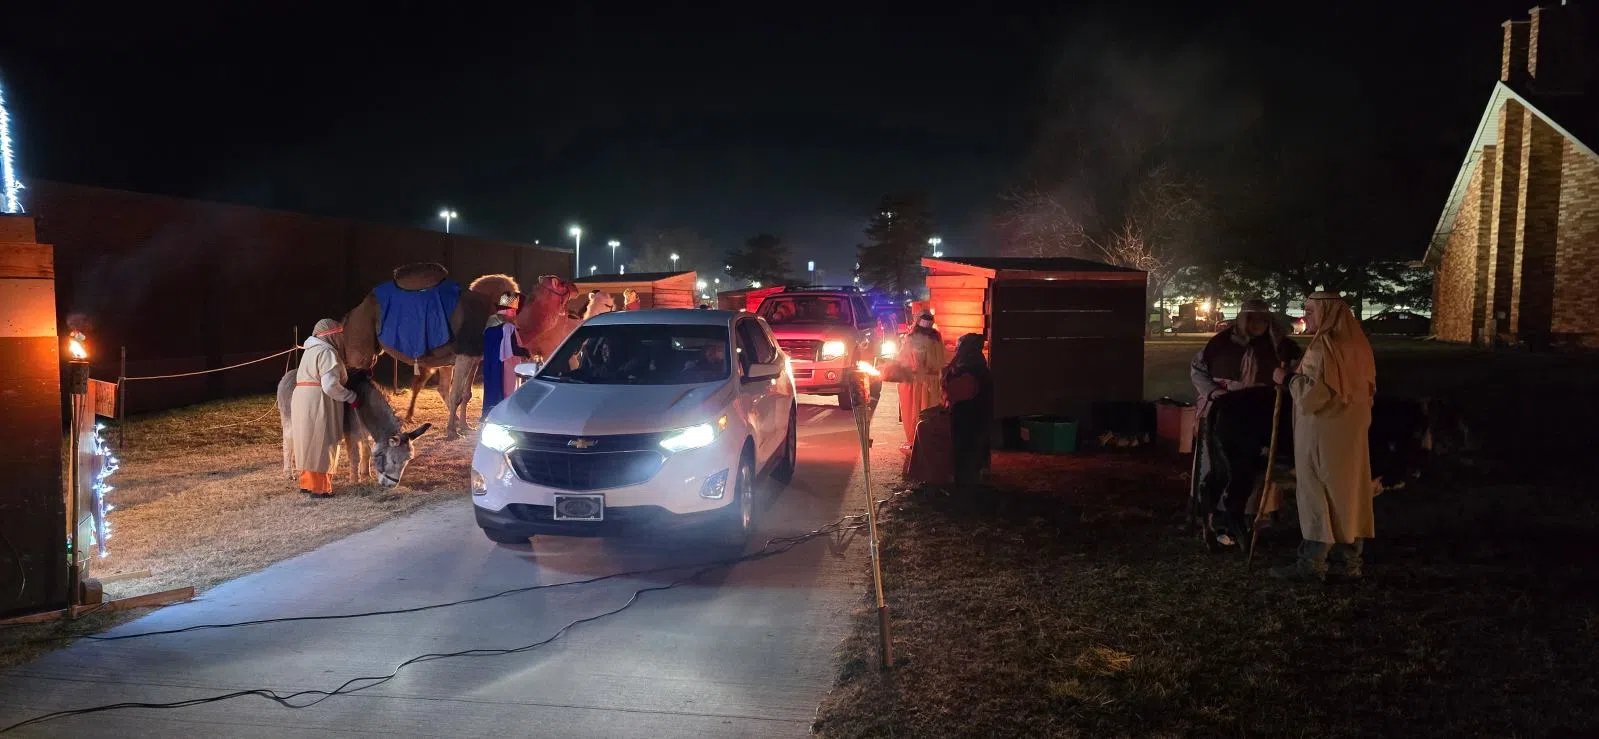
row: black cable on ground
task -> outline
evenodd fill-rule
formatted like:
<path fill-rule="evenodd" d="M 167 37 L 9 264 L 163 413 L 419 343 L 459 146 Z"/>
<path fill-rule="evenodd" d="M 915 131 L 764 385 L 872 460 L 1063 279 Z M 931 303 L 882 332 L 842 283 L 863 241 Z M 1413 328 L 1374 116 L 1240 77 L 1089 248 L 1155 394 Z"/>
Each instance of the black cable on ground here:
<path fill-rule="evenodd" d="M 0 729 L 0 734 L 62 718 L 131 708 L 172 709 L 219 702 L 247 696 L 261 697 L 289 708 L 308 708 L 336 695 L 346 695 L 385 683 L 394 678 L 406 667 L 423 662 L 459 657 L 498 656 L 530 651 L 551 643 L 576 626 L 620 613 L 635 604 L 643 593 L 670 590 L 715 570 L 743 562 L 763 559 L 786 553 L 801 544 L 819 537 L 861 528 L 865 513 L 847 516 L 805 534 L 769 539 L 757 552 L 699 565 L 683 565 L 607 575 L 585 580 L 525 587 L 470 599 L 413 608 L 319 617 L 292 617 L 225 624 L 201 625 L 179 629 L 110 637 L 82 637 L 104 640 L 114 640 L 183 632 L 197 629 L 224 628 L 278 622 L 343 619 L 415 612 L 482 601 L 512 594 L 642 574 L 697 568 L 690 574 L 666 584 L 636 589 L 628 600 L 616 608 L 569 622 L 547 638 L 513 648 L 471 649 L 448 653 L 423 654 L 403 661 L 387 675 L 352 678 L 331 691 L 306 690 L 285 694 L 266 688 L 242 690 L 206 697 L 166 703 L 127 702 L 54 712 L 38 716 Z"/>

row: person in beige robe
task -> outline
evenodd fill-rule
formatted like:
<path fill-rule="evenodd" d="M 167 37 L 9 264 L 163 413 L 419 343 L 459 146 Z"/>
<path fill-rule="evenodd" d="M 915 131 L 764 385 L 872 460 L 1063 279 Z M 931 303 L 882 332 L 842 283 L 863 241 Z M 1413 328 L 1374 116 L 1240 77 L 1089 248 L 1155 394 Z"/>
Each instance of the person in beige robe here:
<path fill-rule="evenodd" d="M 304 351 L 297 370 L 295 386 L 291 400 L 291 424 L 292 446 L 301 492 L 314 497 L 332 496 L 332 472 L 337 463 L 338 449 L 343 436 L 343 404 L 356 402 L 356 395 L 345 386 L 347 375 L 338 346 L 342 343 L 342 326 L 332 319 L 323 319 L 316 324 L 312 336 L 303 343 Z"/>
<path fill-rule="evenodd" d="M 905 433 L 905 442 L 908 447 L 914 446 L 917 425 L 922 411 L 943 406 L 942 373 L 947 363 L 945 347 L 940 334 L 934 327 L 932 313 L 922 312 L 899 352 L 899 361 L 909 373 L 910 381 L 899 383 L 900 417 Z"/>
<path fill-rule="evenodd" d="M 1375 392 L 1375 367 L 1372 349 L 1350 307 L 1336 293 L 1316 292 L 1306 302 L 1306 325 L 1315 335 L 1295 372 L 1278 369 L 1275 380 L 1287 387 L 1293 399 L 1297 507 L 1303 540 L 1294 565 L 1271 569 L 1274 577 L 1296 580 L 1323 580 L 1329 572 L 1329 560 L 1339 567 L 1332 574 L 1351 579 L 1361 576 L 1363 541 L 1374 536 L 1373 493 L 1368 437 Z"/>

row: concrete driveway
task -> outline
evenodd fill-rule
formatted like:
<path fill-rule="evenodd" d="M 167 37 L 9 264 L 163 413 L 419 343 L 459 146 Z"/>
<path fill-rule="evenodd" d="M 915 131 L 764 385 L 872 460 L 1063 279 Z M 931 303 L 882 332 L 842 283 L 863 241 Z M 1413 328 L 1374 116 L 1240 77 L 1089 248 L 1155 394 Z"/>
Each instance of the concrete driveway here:
<path fill-rule="evenodd" d="M 177 709 L 136 708 L 65 718 L 17 731 L 18 736 L 128 737 L 163 736 L 295 737 L 332 736 L 772 737 L 805 735 L 836 672 L 835 653 L 852 611 L 865 606 L 867 552 L 863 536 L 819 538 L 774 558 L 737 564 L 668 591 L 641 594 L 636 604 L 616 615 L 575 627 L 549 645 L 512 655 L 458 657 L 411 664 L 390 682 L 296 710 L 253 696 Z M 122 702 L 173 702 L 262 687 L 278 691 L 331 690 L 353 677 L 386 675 L 414 655 L 527 645 L 550 637 L 569 622 L 620 607 L 640 588 L 667 584 L 686 574 L 680 571 L 537 591 L 413 614 L 229 628 L 110 642 L 81 642 L 0 675 L 0 727 L 47 712 Z M 400 519 L 208 591 L 197 602 L 167 608 L 107 633 L 120 634 L 256 619 L 393 609 L 468 598 L 533 584 L 566 582 L 610 573 L 701 562 L 728 554 L 673 540 L 629 541 L 541 538 L 527 552 L 493 546 L 480 534 L 464 499 Z M 770 537 L 802 534 L 865 508 L 859 481 L 858 447 L 851 416 L 820 398 L 801 406 L 798 476 L 791 486 L 771 493 L 754 549 Z M 873 427 L 879 457 L 901 443 L 890 384 Z M 898 469 L 874 469 L 879 481 Z"/>

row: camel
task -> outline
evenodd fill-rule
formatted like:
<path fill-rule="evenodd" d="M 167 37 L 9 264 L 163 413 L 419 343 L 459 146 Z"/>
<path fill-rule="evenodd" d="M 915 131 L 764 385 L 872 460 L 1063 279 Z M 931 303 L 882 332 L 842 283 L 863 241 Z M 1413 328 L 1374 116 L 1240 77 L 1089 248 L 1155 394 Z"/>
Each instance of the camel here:
<path fill-rule="evenodd" d="M 405 417 L 406 424 L 411 423 L 420 391 L 435 371 L 440 375 L 439 393 L 449 408 L 451 417 L 451 438 L 458 438 L 455 419 L 464 416 L 465 405 L 470 396 L 472 374 L 463 374 L 465 393 L 451 394 L 457 355 L 481 358 L 483 334 L 489 317 L 495 312 L 503 295 L 521 291 L 514 278 L 500 273 L 476 278 L 462 294 L 448 322 L 452 340 L 420 357 L 410 357 L 380 343 L 378 336 L 381 320 L 379 302 L 372 292 L 344 318 L 345 336 L 343 358 L 346 366 L 352 370 L 369 372 L 383 353 L 413 368 L 411 399 Z M 555 275 L 543 275 L 536 282 L 534 299 L 525 303 L 516 318 L 520 337 L 524 324 L 529 331 L 542 331 L 554 324 L 560 304 L 577 289 Z M 438 286 L 448 278 L 448 269 L 434 262 L 401 266 L 394 271 L 394 283 L 404 290 L 422 290 Z"/>
<path fill-rule="evenodd" d="M 413 442 L 432 427 L 429 423 L 409 432 L 405 431 L 381 390 L 364 374 L 353 372 L 346 386 L 355 393 L 360 402 L 358 407 L 342 405 L 344 435 L 342 442 L 349 465 L 351 483 L 358 483 L 372 478 L 374 459 L 376 463 L 376 476 L 380 487 L 389 488 L 398 486 L 405 469 L 414 456 Z M 283 470 L 286 477 L 294 479 L 297 472 L 293 455 L 291 407 L 297 371 L 290 371 L 279 382 L 277 396 L 282 433 Z"/>

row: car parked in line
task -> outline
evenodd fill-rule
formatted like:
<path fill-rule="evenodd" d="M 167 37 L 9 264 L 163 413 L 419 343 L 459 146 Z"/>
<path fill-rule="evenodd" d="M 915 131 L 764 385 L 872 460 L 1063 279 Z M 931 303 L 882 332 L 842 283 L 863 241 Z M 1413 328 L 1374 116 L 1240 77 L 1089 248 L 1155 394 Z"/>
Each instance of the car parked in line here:
<path fill-rule="evenodd" d="M 854 408 L 855 394 L 850 391 L 859 381 L 860 363 L 875 367 L 881 358 L 892 356 L 897 347 L 896 337 L 882 334 L 878 318 L 861 290 L 853 287 L 794 287 L 764 298 L 757 313 L 771 328 L 780 346 L 790 359 L 798 393 L 837 397 L 840 408 L 847 410 Z M 881 379 L 869 381 L 871 399 L 880 396 Z"/>
<path fill-rule="evenodd" d="M 1429 317 L 1409 311 L 1397 310 L 1387 310 L 1365 320 L 1363 326 L 1369 335 L 1425 336 L 1431 331 L 1431 321 Z"/>
<path fill-rule="evenodd" d="M 704 310 L 649 310 L 601 314 L 580 325 L 541 367 L 523 364 L 516 370 L 527 378 L 516 392 L 493 409 L 482 428 L 472 464 L 471 490 L 477 523 L 489 539 L 501 543 L 523 543 L 532 535 L 611 536 L 654 527 L 696 527 L 729 544 L 742 544 L 755 529 L 757 478 L 765 473 L 786 483 L 797 465 L 797 405 L 787 360 L 765 322 L 747 313 Z"/>

